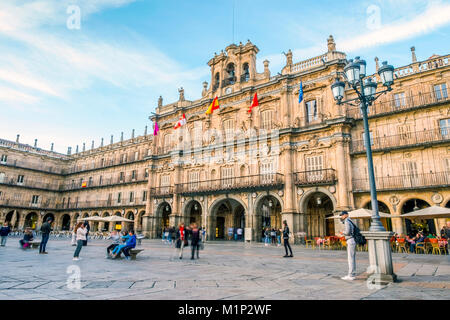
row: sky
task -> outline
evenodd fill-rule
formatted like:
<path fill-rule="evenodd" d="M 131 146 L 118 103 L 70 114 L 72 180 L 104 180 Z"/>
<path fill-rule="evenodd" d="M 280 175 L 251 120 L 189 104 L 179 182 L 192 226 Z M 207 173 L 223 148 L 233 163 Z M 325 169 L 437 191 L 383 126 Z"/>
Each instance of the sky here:
<path fill-rule="evenodd" d="M 150 133 L 153 125 L 148 118 L 155 109 L 159 95 L 163 96 L 165 104 L 178 100 L 178 88 L 184 87 L 186 100 L 200 99 L 203 81 L 211 81 L 208 60 L 231 43 L 245 42 L 249 39 L 259 48 L 257 72 L 263 72 L 263 61 L 268 58 L 272 75 L 280 72 L 285 63 L 284 51 L 293 50 L 294 63 L 325 53 L 327 49 L 326 41 L 329 35 L 334 35 L 338 50 L 347 53 L 348 57 L 360 56 L 368 61 L 368 72 L 375 72 L 374 56 L 397 67 L 411 63 L 410 46 L 415 46 L 418 60 L 425 60 L 434 54 L 445 55 L 450 53 L 450 0 L 401 0 L 317 1 L 287 0 L 281 1 L 257 0 L 193 0 L 189 1 L 171 0 L 0 0 L 0 139 L 15 140 L 20 133 L 20 142 L 32 145 L 37 138 L 39 148 L 48 149 L 53 142 L 55 151 L 65 153 L 70 145 L 73 150 L 84 143 L 89 150 L 94 139 L 96 148 L 103 137 L 108 144 L 112 134 L 118 142 L 122 131 L 125 139 L 130 138 L 133 128 L 136 136 L 143 134 L 146 124 Z"/>

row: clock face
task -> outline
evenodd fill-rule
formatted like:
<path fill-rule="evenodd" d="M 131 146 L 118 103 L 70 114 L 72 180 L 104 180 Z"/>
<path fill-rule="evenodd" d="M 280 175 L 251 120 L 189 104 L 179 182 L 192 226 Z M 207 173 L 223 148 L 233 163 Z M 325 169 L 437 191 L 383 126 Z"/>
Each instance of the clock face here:
<path fill-rule="evenodd" d="M 233 88 L 229 87 L 227 89 L 226 87 L 225 93 L 228 94 L 232 93 L 232 89 Z"/>

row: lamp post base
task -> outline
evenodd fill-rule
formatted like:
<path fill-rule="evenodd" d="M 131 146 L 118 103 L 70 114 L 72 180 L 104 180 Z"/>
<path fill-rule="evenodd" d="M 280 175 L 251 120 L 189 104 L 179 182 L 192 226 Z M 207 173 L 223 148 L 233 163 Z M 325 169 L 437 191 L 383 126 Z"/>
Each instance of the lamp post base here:
<path fill-rule="evenodd" d="M 396 281 L 397 277 L 394 273 L 393 268 L 392 258 L 390 244 L 390 240 L 394 233 L 387 231 L 361 231 L 361 234 L 364 235 L 367 240 L 370 266 L 367 271 L 370 275 L 368 281 L 369 282 L 374 285 L 386 285 Z"/>

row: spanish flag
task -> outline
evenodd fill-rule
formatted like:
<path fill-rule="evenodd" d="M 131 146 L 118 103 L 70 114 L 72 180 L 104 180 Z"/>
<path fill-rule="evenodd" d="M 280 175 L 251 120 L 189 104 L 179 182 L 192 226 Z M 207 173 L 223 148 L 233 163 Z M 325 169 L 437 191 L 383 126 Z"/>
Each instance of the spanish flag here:
<path fill-rule="evenodd" d="M 174 128 L 175 129 L 177 129 L 186 124 L 187 122 L 184 112 L 183 115 L 177 122 Z"/>
<path fill-rule="evenodd" d="M 255 107 L 259 106 L 259 102 L 258 100 L 257 93 L 255 93 L 252 104 L 250 107 L 248 112 L 251 113 L 253 107 Z"/>
<path fill-rule="evenodd" d="M 87 187 L 87 183 L 86 182 L 82 182 L 82 188 L 86 188 Z"/>
<path fill-rule="evenodd" d="M 215 98 L 211 104 L 206 112 L 207 115 L 209 115 L 213 113 L 213 111 L 219 109 L 218 97 L 215 97 Z"/>

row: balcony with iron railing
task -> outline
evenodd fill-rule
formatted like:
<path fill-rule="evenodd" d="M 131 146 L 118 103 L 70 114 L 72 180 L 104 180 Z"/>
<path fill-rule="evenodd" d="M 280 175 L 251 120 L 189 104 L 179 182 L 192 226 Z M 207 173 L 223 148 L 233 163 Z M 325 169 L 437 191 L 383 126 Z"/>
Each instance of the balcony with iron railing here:
<path fill-rule="evenodd" d="M 440 129 L 437 129 L 414 132 L 408 132 L 391 136 L 375 137 L 371 139 L 372 147 L 372 151 L 400 148 L 411 147 L 420 145 L 433 144 L 444 142 L 450 142 L 450 128 L 444 128 Z M 353 140 L 351 143 L 351 154 L 364 153 L 366 149 L 364 140 Z"/>
<path fill-rule="evenodd" d="M 191 195 L 208 194 L 213 192 L 218 193 L 224 193 L 254 190 L 258 190 L 279 189 L 283 187 L 284 183 L 284 175 L 276 173 L 272 174 L 265 174 L 246 176 L 225 178 L 212 180 L 193 182 L 178 184 L 175 187 L 175 192 L 184 195 Z"/>
<path fill-rule="evenodd" d="M 234 75 L 234 77 L 227 78 L 223 80 L 222 81 L 222 87 L 224 87 L 235 84 L 237 80 L 237 79 Z"/>
<path fill-rule="evenodd" d="M 31 201 L 22 200 L 18 199 L 19 200 L 13 199 L 8 199 L 2 198 L 4 199 L 0 199 L 0 207 L 20 208 L 33 209 L 39 209 L 54 210 L 56 207 L 54 203 L 52 201 L 48 200 L 44 202 L 40 201 L 39 200 L 36 204 Z"/>
<path fill-rule="evenodd" d="M 376 182 L 376 189 L 380 191 L 401 190 L 421 189 L 438 187 L 442 188 L 446 188 L 450 187 L 450 171 L 445 172 L 416 174 L 380 177 L 375 178 Z M 369 179 L 353 179 L 353 192 L 369 192 L 370 188 Z"/>
<path fill-rule="evenodd" d="M 56 182 L 50 183 L 51 182 L 46 182 L 41 179 L 35 179 L 25 178 L 23 182 L 18 182 L 17 179 L 9 179 L 8 177 L 6 177 L 2 180 L 4 181 L 0 181 L 0 186 L 16 187 L 23 188 L 35 189 L 53 191 L 58 191 L 60 188 L 60 184 Z"/>
<path fill-rule="evenodd" d="M 376 102 L 368 108 L 368 114 L 369 118 L 379 116 L 398 113 L 407 110 L 412 110 L 429 106 L 450 102 L 450 96 L 442 94 L 439 96 L 434 92 L 422 93 L 416 95 L 408 96 L 397 98 L 392 98 L 386 101 L 382 101 Z M 362 119 L 362 115 L 359 106 L 348 108 L 346 110 L 348 117 L 356 119 Z"/>
<path fill-rule="evenodd" d="M 299 172 L 294 173 L 294 183 L 298 186 L 324 185 L 331 185 L 335 184 L 337 180 L 336 177 L 336 173 L 334 169 L 321 169 L 319 170 L 314 170 Z"/>
<path fill-rule="evenodd" d="M 100 182 L 97 178 L 97 181 L 89 183 L 89 181 L 86 182 L 86 187 L 83 187 L 78 181 L 75 183 L 66 183 L 60 187 L 60 191 L 73 191 L 90 189 L 99 188 L 105 188 L 110 187 L 121 186 L 130 184 L 147 183 L 149 178 L 133 178 L 130 176 L 122 179 L 118 178 L 109 178 L 105 179 Z"/>
<path fill-rule="evenodd" d="M 56 205 L 56 209 L 61 210 L 85 209 L 100 208 L 114 208 L 123 207 L 146 206 L 146 200 L 136 198 L 132 201 L 126 201 L 123 199 L 119 202 L 116 200 L 96 200 L 77 202 L 63 203 L 59 203 Z"/>
<path fill-rule="evenodd" d="M 161 187 L 155 187 L 150 189 L 150 196 L 154 198 L 169 198 L 173 196 L 174 192 L 174 187 L 172 186 L 165 186 Z"/>

